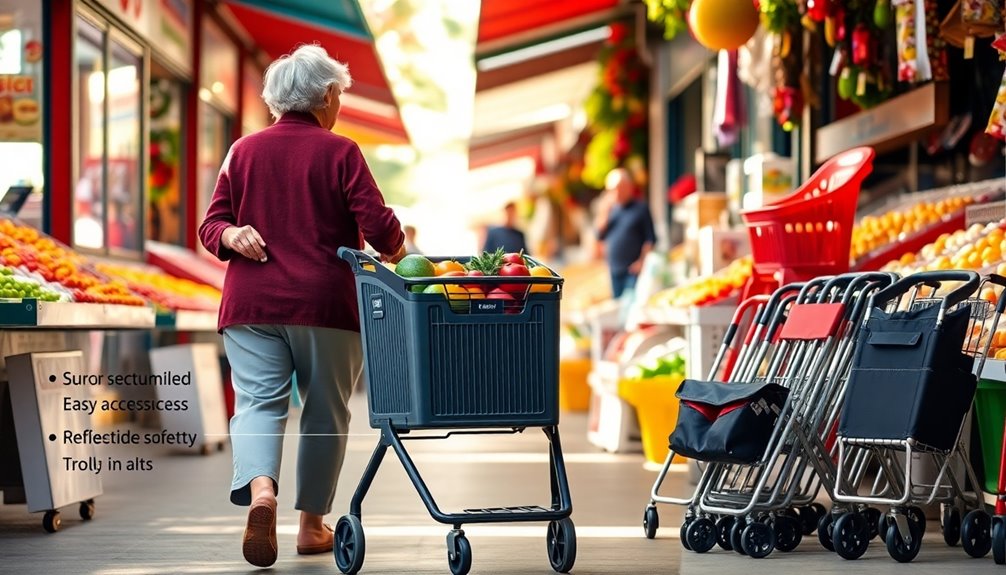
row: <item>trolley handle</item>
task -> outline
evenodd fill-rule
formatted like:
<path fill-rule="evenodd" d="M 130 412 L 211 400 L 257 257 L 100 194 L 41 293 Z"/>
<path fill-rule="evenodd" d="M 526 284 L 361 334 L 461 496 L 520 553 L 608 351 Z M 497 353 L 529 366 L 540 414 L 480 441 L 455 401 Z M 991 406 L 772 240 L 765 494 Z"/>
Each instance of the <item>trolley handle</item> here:
<path fill-rule="evenodd" d="M 842 303 L 848 305 L 853 298 L 857 298 L 857 305 L 862 298 L 857 297 L 860 290 L 865 291 L 875 290 L 879 286 L 888 287 L 899 279 L 898 275 L 892 272 L 856 272 L 858 273 L 848 274 L 854 276 L 849 285 L 842 295 Z"/>
<path fill-rule="evenodd" d="M 775 309 L 779 306 L 781 299 L 788 294 L 795 292 L 799 292 L 804 288 L 805 283 L 791 283 L 776 289 L 771 295 L 767 304 L 762 308 L 757 317 L 757 323 L 763 326 L 768 325 L 771 319 L 771 315 Z"/>
<path fill-rule="evenodd" d="M 949 270 L 919 272 L 899 280 L 892 285 L 882 290 L 874 295 L 874 305 L 890 302 L 906 293 L 913 287 L 920 284 L 928 285 L 932 282 L 938 285 L 943 282 L 963 282 L 963 284 L 952 291 L 945 298 L 945 307 L 950 308 L 962 302 L 975 292 L 980 282 L 980 277 L 975 271 Z"/>
<path fill-rule="evenodd" d="M 1001 293 L 996 306 L 996 312 L 1001 315 L 1006 311 L 1006 297 L 1003 297 L 1003 294 L 1006 294 L 1006 277 L 1000 275 L 995 273 L 990 273 L 986 278 L 989 282 L 1004 288 L 1004 291 Z"/>
<path fill-rule="evenodd" d="M 339 257 L 348 262 L 354 274 L 371 273 L 375 274 L 387 283 L 397 283 L 396 280 L 404 285 L 404 281 L 401 277 L 387 269 L 383 264 L 370 255 L 363 251 L 346 247 L 339 247 L 337 253 Z"/>

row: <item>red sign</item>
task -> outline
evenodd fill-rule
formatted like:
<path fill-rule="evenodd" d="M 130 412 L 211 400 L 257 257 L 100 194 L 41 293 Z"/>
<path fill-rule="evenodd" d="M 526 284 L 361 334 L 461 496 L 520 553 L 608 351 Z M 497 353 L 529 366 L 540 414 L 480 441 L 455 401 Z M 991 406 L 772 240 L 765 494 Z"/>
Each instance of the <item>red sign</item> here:
<path fill-rule="evenodd" d="M 31 76 L 15 75 L 0 75 L 0 94 L 4 93 L 21 94 L 31 94 L 34 90 L 34 78 Z"/>

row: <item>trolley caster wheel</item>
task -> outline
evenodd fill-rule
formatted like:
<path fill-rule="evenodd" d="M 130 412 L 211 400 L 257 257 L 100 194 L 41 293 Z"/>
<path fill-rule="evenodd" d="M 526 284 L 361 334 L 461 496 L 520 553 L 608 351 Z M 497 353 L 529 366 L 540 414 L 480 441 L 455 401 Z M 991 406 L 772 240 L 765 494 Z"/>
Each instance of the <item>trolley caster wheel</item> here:
<path fill-rule="evenodd" d="M 51 533 L 56 533 L 61 527 L 61 516 L 59 510 L 51 510 L 46 512 L 43 517 L 42 524 L 46 532 Z"/>
<path fill-rule="evenodd" d="M 1001 516 L 995 516 L 992 520 L 992 553 L 995 564 L 1000 565 L 1006 564 L 1006 520 Z"/>
<path fill-rule="evenodd" d="M 829 510 L 820 503 L 815 502 L 809 505 L 817 515 L 818 519 L 828 514 L 829 514 Z"/>
<path fill-rule="evenodd" d="M 923 535 L 924 535 L 927 529 L 927 519 L 922 509 L 917 506 L 911 506 L 906 509 L 905 513 L 910 520 L 918 524 Z"/>
<path fill-rule="evenodd" d="M 741 555 L 746 555 L 742 542 L 743 538 L 742 536 L 747 524 L 743 518 L 737 518 L 730 530 L 730 542 L 733 551 Z"/>
<path fill-rule="evenodd" d="M 359 518 L 352 515 L 343 515 L 336 524 L 334 538 L 334 556 L 337 567 L 343 574 L 352 575 L 358 572 L 363 565 L 365 554 L 365 538 L 363 528 Z"/>
<path fill-rule="evenodd" d="M 798 547 L 802 540 L 803 534 L 803 525 L 801 520 L 790 515 L 781 515 L 776 517 L 773 526 L 775 537 L 775 549 L 784 552 L 789 552 L 794 550 Z"/>
<path fill-rule="evenodd" d="M 736 522 L 735 518 L 731 516 L 725 516 L 717 520 L 716 524 L 716 541 L 720 548 L 727 551 L 733 550 L 731 539 L 731 531 Z"/>
<path fill-rule="evenodd" d="M 450 532 L 447 537 L 448 555 L 448 564 L 452 575 L 466 575 L 470 570 L 472 562 L 472 552 L 470 544 L 464 534 L 463 530 L 458 529 Z"/>
<path fill-rule="evenodd" d="M 656 507 L 652 505 L 647 506 L 644 512 L 643 524 L 645 535 L 647 539 L 654 539 L 659 526 L 659 516 Z"/>
<path fill-rule="evenodd" d="M 959 509 L 954 506 L 946 506 L 943 510 L 942 522 L 941 526 L 944 540 L 947 545 L 952 547 L 957 545 L 961 539 L 961 517 Z"/>
<path fill-rule="evenodd" d="M 698 553 L 705 553 L 712 549 L 717 543 L 717 530 L 715 525 L 712 520 L 706 517 L 700 517 L 690 524 L 686 532 L 687 543 L 692 551 Z"/>
<path fill-rule="evenodd" d="M 551 521 L 548 526 L 547 543 L 547 549 L 550 563 L 553 570 L 559 573 L 568 573 L 573 567 L 576 556 L 576 537 L 574 524 L 571 519 L 567 518 L 557 521 Z M 470 548 L 468 552 L 469 557 L 468 562 L 470 568 Z M 468 573 L 466 568 L 463 573 Z M 451 570 L 455 575 L 459 574 Z"/>
<path fill-rule="evenodd" d="M 686 550 L 691 551 L 691 548 L 689 544 L 686 536 L 688 528 L 695 519 L 694 517 L 690 517 L 685 519 L 679 529 L 679 539 L 681 544 Z"/>
<path fill-rule="evenodd" d="M 807 537 L 816 531 L 819 518 L 816 510 L 810 506 L 801 506 L 797 510 L 802 529 L 802 534 Z"/>
<path fill-rule="evenodd" d="M 983 510 L 973 510 L 964 517 L 961 527 L 961 544 L 967 554 L 975 558 L 981 558 L 988 554 L 992 547 L 991 526 L 991 517 Z"/>
<path fill-rule="evenodd" d="M 741 542 L 744 552 L 750 557 L 757 559 L 767 557 L 775 547 L 776 542 L 775 537 L 775 533 L 772 526 L 759 522 L 754 522 L 745 527 L 742 536 Z"/>
<path fill-rule="evenodd" d="M 847 560 L 854 560 L 859 558 L 867 551 L 871 538 L 870 520 L 864 514 L 849 512 L 840 516 L 834 524 L 832 538 L 834 549 L 838 555 Z M 874 528 L 877 522 L 873 522 Z"/>
<path fill-rule="evenodd" d="M 910 519 L 908 522 L 911 541 L 907 543 L 899 531 L 896 522 L 890 522 L 885 537 L 887 549 L 890 556 L 895 560 L 901 563 L 907 563 L 912 561 L 918 554 L 921 548 L 923 534 L 922 529 L 918 523 Z"/>
<path fill-rule="evenodd" d="M 871 507 L 868 507 L 862 511 L 862 515 L 867 523 L 870 540 L 876 539 L 881 533 L 886 533 L 886 529 L 881 531 L 880 525 L 883 515 L 879 509 Z"/>
<path fill-rule="evenodd" d="M 82 520 L 88 521 L 94 518 L 95 512 L 95 504 L 93 499 L 91 499 L 80 503 L 79 510 L 79 514 Z"/>
<path fill-rule="evenodd" d="M 819 519 L 817 527 L 817 533 L 819 541 L 824 548 L 830 551 L 834 552 L 835 550 L 833 539 L 833 531 L 835 519 L 832 513 L 827 513 Z"/>

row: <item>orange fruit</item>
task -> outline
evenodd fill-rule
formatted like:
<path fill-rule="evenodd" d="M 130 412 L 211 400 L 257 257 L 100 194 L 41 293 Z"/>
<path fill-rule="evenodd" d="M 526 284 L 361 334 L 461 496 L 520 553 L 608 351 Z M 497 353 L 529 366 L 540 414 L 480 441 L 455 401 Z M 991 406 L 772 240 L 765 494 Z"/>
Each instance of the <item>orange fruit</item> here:
<path fill-rule="evenodd" d="M 998 264 L 996 271 L 997 274 L 1002 276 L 1006 276 L 1006 262 L 1005 262 Z"/>
<path fill-rule="evenodd" d="M 550 270 L 543 266 L 537 266 L 530 269 L 530 275 L 533 277 L 554 277 Z M 553 286 L 548 284 L 532 284 L 530 287 L 530 292 L 542 293 L 552 291 Z"/>
<path fill-rule="evenodd" d="M 452 260 L 447 260 L 435 264 L 435 272 L 436 276 L 441 276 L 451 272 L 459 272 L 464 273 L 465 269 L 463 265 L 456 261 Z"/>

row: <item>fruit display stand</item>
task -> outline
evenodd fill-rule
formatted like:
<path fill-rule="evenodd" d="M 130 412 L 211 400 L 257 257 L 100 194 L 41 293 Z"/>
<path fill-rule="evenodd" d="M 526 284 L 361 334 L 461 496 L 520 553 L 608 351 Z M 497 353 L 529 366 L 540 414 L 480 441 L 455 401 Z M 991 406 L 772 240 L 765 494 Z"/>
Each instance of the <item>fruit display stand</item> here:
<path fill-rule="evenodd" d="M 970 226 L 969 215 L 977 209 L 980 213 L 989 203 L 1001 199 L 1006 189 L 1006 182 L 1000 179 L 986 181 L 943 188 L 905 195 L 890 200 L 860 218 L 853 233 L 851 252 L 852 267 L 853 271 L 874 271 L 891 261 L 918 251 L 944 234 L 950 234 Z"/>
<path fill-rule="evenodd" d="M 145 244 L 145 251 L 147 262 L 173 276 L 214 287 L 218 290 L 222 290 L 226 271 L 226 264 L 219 262 L 207 255 L 202 255 L 191 250 L 177 246 L 148 240 Z"/>
<path fill-rule="evenodd" d="M 153 302 L 157 311 L 156 324 L 157 329 L 172 329 L 178 331 L 193 332 L 200 331 L 215 332 L 217 328 L 217 318 L 222 293 L 212 286 L 186 279 L 173 276 L 154 266 L 130 262 L 110 261 L 103 260 L 95 263 L 94 267 L 98 272 L 125 283 L 131 291 L 142 295 Z"/>

